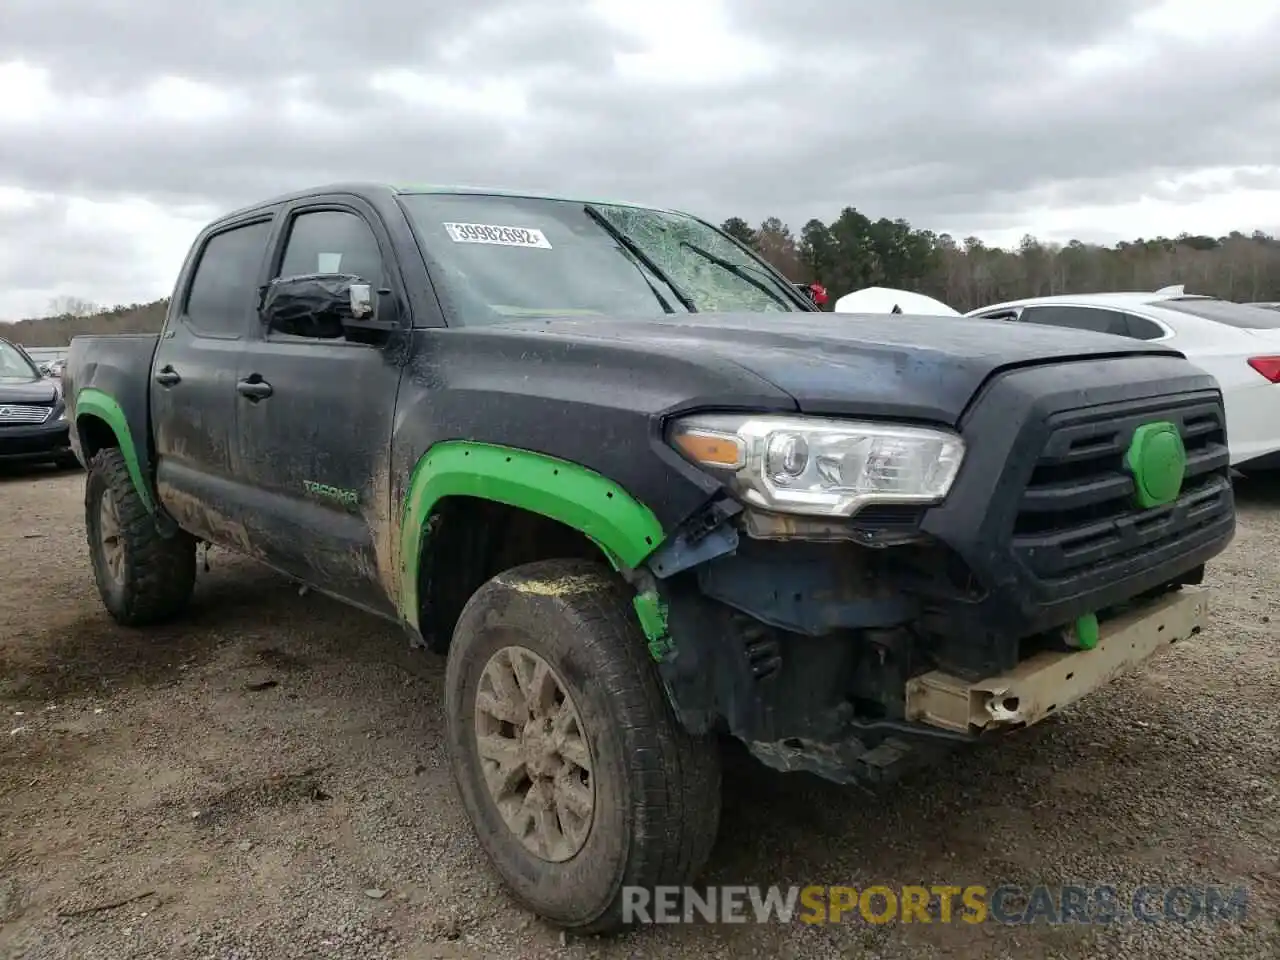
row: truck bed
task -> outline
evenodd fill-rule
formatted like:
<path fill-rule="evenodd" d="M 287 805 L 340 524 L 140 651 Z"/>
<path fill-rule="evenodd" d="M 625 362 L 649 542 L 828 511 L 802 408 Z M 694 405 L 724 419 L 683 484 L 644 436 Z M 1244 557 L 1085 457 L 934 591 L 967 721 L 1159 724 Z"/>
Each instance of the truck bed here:
<path fill-rule="evenodd" d="M 90 423 L 86 413 L 92 409 L 94 420 L 101 419 L 118 434 L 122 427 L 127 429 L 140 476 L 151 476 L 152 460 L 149 421 L 149 410 L 152 361 L 159 338 L 158 334 L 83 335 L 72 338 L 63 377 L 64 392 L 67 397 L 72 446 L 85 465 L 100 445 L 95 431 L 102 428 Z M 118 423 L 112 423 L 100 414 L 101 404 L 118 411 Z M 121 446 L 125 446 L 125 438 L 118 438 Z"/>

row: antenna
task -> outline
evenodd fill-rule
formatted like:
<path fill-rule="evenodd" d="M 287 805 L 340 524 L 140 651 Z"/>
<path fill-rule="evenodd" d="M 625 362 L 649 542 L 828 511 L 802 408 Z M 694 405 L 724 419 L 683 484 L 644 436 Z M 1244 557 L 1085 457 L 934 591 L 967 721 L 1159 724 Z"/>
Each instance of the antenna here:
<path fill-rule="evenodd" d="M 1154 292 L 1158 295 L 1167 295 L 1173 297 L 1185 296 L 1185 285 L 1179 284 L 1164 287 Z"/>

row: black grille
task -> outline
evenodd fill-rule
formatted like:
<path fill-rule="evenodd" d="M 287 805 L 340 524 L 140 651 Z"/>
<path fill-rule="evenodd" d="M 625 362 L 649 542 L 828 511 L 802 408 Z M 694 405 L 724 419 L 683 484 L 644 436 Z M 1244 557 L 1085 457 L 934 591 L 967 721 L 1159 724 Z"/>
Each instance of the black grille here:
<path fill-rule="evenodd" d="M 1195 394 L 1171 402 L 1169 398 L 1105 405 L 1055 415 L 1049 422 L 1049 434 L 1017 510 L 1012 546 L 1015 554 L 1035 577 L 1042 581 L 1063 580 L 1087 570 L 1095 573 L 1149 551 L 1177 551 L 1181 542 L 1194 547 L 1207 531 L 1232 517 L 1232 504 L 1224 411 L 1216 394 Z M 1155 421 L 1170 421 L 1179 428 L 1189 459 L 1180 497 L 1171 504 L 1144 510 L 1134 504 L 1135 483 L 1124 467 L 1124 455 L 1138 426 Z"/>

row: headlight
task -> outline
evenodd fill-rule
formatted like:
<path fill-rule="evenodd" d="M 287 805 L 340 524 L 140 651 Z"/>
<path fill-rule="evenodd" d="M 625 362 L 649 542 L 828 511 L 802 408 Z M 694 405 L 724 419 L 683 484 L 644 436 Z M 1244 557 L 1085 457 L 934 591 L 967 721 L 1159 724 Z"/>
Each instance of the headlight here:
<path fill-rule="evenodd" d="M 942 430 L 904 425 L 756 414 L 693 415 L 675 420 L 668 431 L 668 442 L 694 463 L 724 478 L 743 501 L 779 513 L 850 517 L 867 504 L 924 504 L 940 502 L 948 494 L 964 457 L 964 442 L 958 435 Z"/>

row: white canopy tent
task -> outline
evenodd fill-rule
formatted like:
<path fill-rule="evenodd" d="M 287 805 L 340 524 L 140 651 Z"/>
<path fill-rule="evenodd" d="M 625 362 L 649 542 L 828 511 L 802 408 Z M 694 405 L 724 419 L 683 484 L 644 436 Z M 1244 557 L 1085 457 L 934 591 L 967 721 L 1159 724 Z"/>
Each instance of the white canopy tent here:
<path fill-rule="evenodd" d="M 848 294 L 838 299 L 834 306 L 834 313 L 897 313 L 917 315 L 952 316 L 961 317 L 960 312 L 929 296 L 908 291 L 881 287 L 868 287 Z"/>

